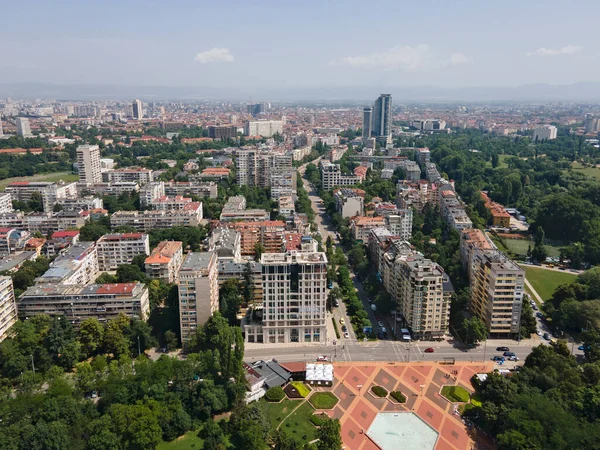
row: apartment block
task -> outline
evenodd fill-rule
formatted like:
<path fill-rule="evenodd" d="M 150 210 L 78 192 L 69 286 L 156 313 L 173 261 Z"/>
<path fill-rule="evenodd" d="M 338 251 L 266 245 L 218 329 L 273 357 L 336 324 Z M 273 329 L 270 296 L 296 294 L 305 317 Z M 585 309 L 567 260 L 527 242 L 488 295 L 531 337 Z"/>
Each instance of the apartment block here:
<path fill-rule="evenodd" d="M 379 216 L 373 217 L 358 216 L 351 219 L 350 224 L 350 228 L 354 235 L 355 240 L 359 240 L 363 242 L 367 242 L 368 238 L 368 234 L 370 229 L 375 228 L 385 227 L 385 222 L 384 218 Z"/>
<path fill-rule="evenodd" d="M 102 181 L 102 170 L 100 158 L 100 149 L 98 145 L 79 145 L 76 150 L 78 172 L 79 174 L 79 183 L 87 185 L 101 183 Z"/>
<path fill-rule="evenodd" d="M 241 256 L 256 256 L 256 245 L 260 243 L 266 252 L 272 253 L 279 252 L 285 235 L 286 227 L 284 221 L 268 221 L 233 222 L 226 225 L 240 233 L 241 241 Z"/>
<path fill-rule="evenodd" d="M 466 212 L 462 203 L 457 197 L 453 187 L 449 184 L 439 186 L 438 190 L 440 209 L 443 217 L 450 226 L 457 230 L 469 229 L 473 227 L 472 223 Z"/>
<path fill-rule="evenodd" d="M 476 251 L 479 250 L 487 251 L 496 249 L 495 245 L 481 229 L 466 229 L 461 231 L 460 248 L 460 257 L 463 268 L 468 275 L 469 280 L 472 281 L 473 271 L 473 257 Z"/>
<path fill-rule="evenodd" d="M 198 326 L 202 326 L 219 307 L 218 276 L 218 259 L 215 252 L 203 252 L 201 253 L 189 253 L 182 264 L 179 273 L 179 297 L 181 338 L 184 345 L 195 333 Z"/>
<path fill-rule="evenodd" d="M 34 193 L 39 193 L 43 203 L 44 212 L 52 212 L 55 204 L 59 198 L 64 199 L 73 199 L 77 198 L 77 183 L 72 183 L 34 182 L 21 181 L 23 182 L 11 182 L 5 189 L 5 193 L 11 194 L 11 199 L 16 201 L 27 202 L 31 200 Z"/>
<path fill-rule="evenodd" d="M 97 318 L 101 323 L 115 318 L 122 313 L 131 318 L 147 320 L 150 312 L 148 288 L 142 283 L 129 283 L 78 285 L 54 284 L 37 284 L 27 289 L 17 301 L 18 316 L 24 319 L 40 314 L 47 314 L 53 316 L 64 316 L 76 327 L 89 318 Z"/>
<path fill-rule="evenodd" d="M 118 169 L 102 172 L 102 181 L 110 183 L 130 182 L 134 182 L 141 186 L 153 181 L 153 172 L 152 170 L 139 167 L 130 167 L 126 168 Z"/>
<path fill-rule="evenodd" d="M 394 214 L 389 214 L 384 216 L 385 227 L 389 230 L 392 235 L 398 236 L 404 240 L 409 240 L 412 236 L 412 231 L 413 213 L 411 209 L 407 209 L 405 210 L 399 210 Z"/>
<path fill-rule="evenodd" d="M 220 222 L 231 222 L 240 221 L 245 222 L 250 221 L 259 222 L 268 221 L 270 217 L 270 213 L 267 210 L 257 209 L 231 210 L 227 211 L 223 208 L 220 218 Z"/>
<path fill-rule="evenodd" d="M 296 194 L 296 187 L 297 183 L 296 178 L 296 171 L 293 169 L 272 169 L 270 172 L 270 179 L 269 184 L 271 191 L 271 198 L 275 200 L 282 196 L 291 196 Z"/>
<path fill-rule="evenodd" d="M 140 206 L 145 207 L 150 206 L 155 199 L 166 196 L 165 187 L 165 183 L 162 181 L 154 181 L 146 184 L 140 189 Z"/>
<path fill-rule="evenodd" d="M 124 233 L 120 234 L 108 234 L 101 237 L 97 240 L 96 245 L 98 256 L 99 271 L 109 271 L 116 270 L 121 264 L 130 264 L 135 256 L 142 255 L 149 255 L 150 251 L 149 242 L 149 235 L 141 233 Z"/>
<path fill-rule="evenodd" d="M 188 197 L 178 196 L 171 197 L 163 196 L 153 199 L 150 204 L 154 210 L 163 210 L 167 211 L 180 210 L 184 209 L 186 206 L 192 203 L 192 198 Z"/>
<path fill-rule="evenodd" d="M 234 125 L 220 125 L 216 126 L 212 125 L 208 127 L 208 137 L 215 139 L 233 139 L 237 137 L 237 127 Z"/>
<path fill-rule="evenodd" d="M 0 213 L 12 212 L 13 211 L 12 200 L 13 200 L 11 194 L 8 192 L 3 192 L 5 193 L 0 193 Z"/>
<path fill-rule="evenodd" d="M 426 177 L 429 182 L 434 183 L 438 181 L 442 178 L 435 164 L 436 163 L 425 163 L 425 167 Z"/>
<path fill-rule="evenodd" d="M 179 269 L 183 261 L 182 241 L 161 241 L 154 249 L 150 255 L 145 259 L 145 269 L 146 273 L 150 278 L 162 280 L 166 283 L 176 283 L 178 279 L 178 275 Z"/>
<path fill-rule="evenodd" d="M 202 204 L 198 202 L 192 202 L 184 207 L 184 209 L 168 211 L 162 210 L 150 210 L 141 212 L 137 211 L 118 211 L 111 215 L 111 228 L 122 226 L 133 226 L 137 231 L 146 232 L 159 228 L 170 228 L 180 226 L 187 226 L 196 227 L 201 223 L 202 217 Z"/>
<path fill-rule="evenodd" d="M 124 193 L 131 194 L 140 191 L 140 187 L 138 183 L 134 181 L 130 182 L 100 183 L 92 186 L 87 186 L 83 191 L 84 193 L 93 194 L 100 196 L 109 195 L 114 196 L 118 196 Z"/>
<path fill-rule="evenodd" d="M 32 235 L 27 231 L 14 228 L 0 228 L 0 257 L 8 256 L 24 249 L 27 242 Z"/>
<path fill-rule="evenodd" d="M 103 202 L 102 198 L 91 196 L 86 196 L 73 199 L 69 198 L 58 198 L 55 202 L 62 207 L 62 211 L 76 212 L 85 211 L 89 211 L 99 209 L 103 209 Z"/>
<path fill-rule="evenodd" d="M 347 188 L 343 188 L 335 191 L 334 196 L 337 212 L 339 212 L 343 218 L 347 218 L 364 215 L 364 191 Z"/>
<path fill-rule="evenodd" d="M 398 182 L 397 187 L 397 192 L 396 203 L 400 209 L 410 209 L 414 208 L 418 211 L 422 211 L 425 205 L 432 200 L 432 191 L 430 183 L 425 180 L 420 180 L 416 183 L 403 180 Z"/>
<path fill-rule="evenodd" d="M 246 121 L 244 128 L 244 134 L 247 136 L 254 136 L 271 137 L 275 134 L 283 135 L 283 121 L 277 121 L 259 120 L 257 121 Z"/>
<path fill-rule="evenodd" d="M 556 139 L 557 135 L 557 127 L 550 125 L 544 125 L 544 126 L 534 129 L 533 134 L 533 141 L 551 140 Z"/>
<path fill-rule="evenodd" d="M 219 270 L 218 275 L 219 287 L 221 287 L 223 283 L 229 279 L 235 279 L 241 282 L 245 282 L 246 278 L 250 280 L 252 301 L 250 302 L 254 305 L 262 305 L 263 300 L 262 267 L 260 263 L 255 261 L 239 262 L 229 259 L 219 260 Z"/>
<path fill-rule="evenodd" d="M 495 337 L 512 338 L 517 336 L 520 331 L 521 314 L 524 289 L 524 270 L 498 250 L 475 250 L 472 259 L 471 296 L 470 309 L 472 313 L 482 319 L 486 326 L 490 336 Z"/>
<path fill-rule="evenodd" d="M 293 197 L 288 195 L 284 196 L 283 195 L 278 197 L 277 202 L 278 200 L 278 213 L 283 216 L 289 216 L 295 214 L 295 203 Z"/>
<path fill-rule="evenodd" d="M 192 196 L 192 195 L 200 197 L 217 198 L 218 192 L 217 183 L 211 181 L 209 182 L 181 182 L 172 181 L 164 183 L 164 195 L 171 196 Z"/>
<path fill-rule="evenodd" d="M 48 284 L 77 285 L 82 286 L 94 281 L 99 272 L 98 257 L 96 246 L 94 242 L 79 242 L 74 244 L 52 262 L 48 270 L 34 281 L 39 284 Z"/>
<path fill-rule="evenodd" d="M 8 276 L 0 276 L 0 343 L 9 336 L 9 332 L 11 328 L 18 320 L 12 278 Z"/>
<path fill-rule="evenodd" d="M 327 160 L 321 160 L 321 165 L 322 187 L 325 190 L 329 190 L 336 186 L 351 186 L 360 183 L 361 179 L 360 177 L 353 174 L 342 174 L 339 164 L 334 164 Z"/>
<path fill-rule="evenodd" d="M 423 167 L 428 163 L 430 163 L 430 152 L 429 148 L 425 147 L 426 148 L 418 148 L 416 151 L 416 159 L 418 164 L 422 167 Z"/>
<path fill-rule="evenodd" d="M 503 206 L 498 203 L 491 200 L 488 195 L 484 192 L 480 192 L 480 195 L 485 204 L 485 208 L 489 210 L 492 217 L 492 224 L 495 226 L 507 228 L 510 227 L 510 215 Z"/>
<path fill-rule="evenodd" d="M 219 262 L 226 260 L 231 260 L 237 262 L 241 261 L 241 234 L 237 230 L 226 227 L 217 227 L 212 232 L 209 238 L 208 245 L 209 251 L 216 253 L 219 260 Z"/>
<path fill-rule="evenodd" d="M 248 323 L 244 328 L 247 342 L 290 343 L 327 342 L 326 310 L 327 292 L 327 259 L 324 252 L 294 252 L 284 253 L 266 253 L 261 256 L 263 287 L 263 310 L 262 324 Z"/>

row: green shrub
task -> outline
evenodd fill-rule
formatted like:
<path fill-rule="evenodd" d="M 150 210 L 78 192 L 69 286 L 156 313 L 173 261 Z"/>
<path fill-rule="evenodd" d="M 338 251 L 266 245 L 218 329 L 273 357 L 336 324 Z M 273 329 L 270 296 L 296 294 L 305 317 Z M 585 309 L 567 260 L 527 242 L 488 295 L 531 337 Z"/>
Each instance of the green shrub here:
<path fill-rule="evenodd" d="M 290 383 L 298 392 L 302 397 L 302 398 L 306 398 L 310 393 L 311 389 L 303 383 L 298 381 L 294 381 Z"/>
<path fill-rule="evenodd" d="M 407 399 L 406 398 L 400 391 L 394 391 L 390 393 L 391 397 L 395 399 L 397 402 L 401 403 L 405 403 Z"/>
<path fill-rule="evenodd" d="M 283 390 L 280 386 L 275 386 L 277 387 L 272 387 L 267 390 L 265 396 L 268 402 L 278 402 L 282 400 L 285 396 L 285 394 Z"/>
<path fill-rule="evenodd" d="M 382 398 L 387 396 L 388 392 L 386 389 L 380 386 L 373 386 L 371 389 L 372 392 L 377 396 Z"/>
<path fill-rule="evenodd" d="M 312 414 L 310 418 L 311 423 L 316 426 L 318 427 L 322 425 L 324 421 L 327 417 L 327 415 L 323 414 Z"/>
<path fill-rule="evenodd" d="M 469 402 L 470 398 L 470 394 L 467 390 L 460 386 L 444 386 L 440 394 L 452 402 L 458 402 L 465 403 Z"/>
<path fill-rule="evenodd" d="M 339 333 L 337 322 L 333 316 L 332 318 L 333 324 L 337 340 L 341 338 L 340 331 Z"/>
<path fill-rule="evenodd" d="M 315 409 L 330 409 L 334 407 L 337 403 L 338 399 L 333 393 L 329 392 L 317 392 L 309 397 L 309 401 Z"/>

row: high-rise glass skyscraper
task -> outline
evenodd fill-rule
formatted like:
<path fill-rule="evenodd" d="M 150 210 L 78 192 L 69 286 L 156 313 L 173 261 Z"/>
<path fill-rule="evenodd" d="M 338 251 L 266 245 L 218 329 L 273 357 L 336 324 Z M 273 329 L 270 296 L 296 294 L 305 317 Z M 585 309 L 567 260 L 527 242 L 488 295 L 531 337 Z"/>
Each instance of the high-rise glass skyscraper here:
<path fill-rule="evenodd" d="M 378 139 L 384 139 L 389 140 L 391 137 L 391 121 L 392 101 L 391 94 L 381 94 L 375 102 L 374 105 L 373 112 L 372 131 Z"/>
<path fill-rule="evenodd" d="M 365 107 L 363 110 L 363 116 L 362 139 L 366 139 L 371 137 L 372 127 L 373 107 Z"/>
<path fill-rule="evenodd" d="M 143 104 L 141 100 L 137 99 L 135 99 L 132 103 L 133 114 L 133 118 L 136 119 L 140 120 L 142 119 L 144 114 L 143 111 Z"/>

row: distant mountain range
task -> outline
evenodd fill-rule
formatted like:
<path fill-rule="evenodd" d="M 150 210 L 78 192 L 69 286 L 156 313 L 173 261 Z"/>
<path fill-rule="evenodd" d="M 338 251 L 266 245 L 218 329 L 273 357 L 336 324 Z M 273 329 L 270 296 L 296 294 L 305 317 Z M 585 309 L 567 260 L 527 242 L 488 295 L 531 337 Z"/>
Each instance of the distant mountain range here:
<path fill-rule="evenodd" d="M 91 84 L 76 84 L 68 85 L 37 83 L 0 83 L 0 97 L 10 96 L 17 99 L 51 98 L 61 100 L 124 100 L 139 98 L 145 101 L 174 100 L 197 100 L 246 101 L 250 98 L 276 102 L 357 103 L 372 102 L 380 93 L 392 93 L 395 103 L 416 102 L 442 103 L 455 102 L 537 102 L 562 101 L 593 102 L 600 101 L 600 82 L 582 82 L 569 85 L 532 84 L 513 87 L 478 87 L 446 88 L 431 86 L 401 87 L 383 86 L 334 86 L 244 89 L 234 88 L 185 87 L 155 86 L 134 86 Z"/>

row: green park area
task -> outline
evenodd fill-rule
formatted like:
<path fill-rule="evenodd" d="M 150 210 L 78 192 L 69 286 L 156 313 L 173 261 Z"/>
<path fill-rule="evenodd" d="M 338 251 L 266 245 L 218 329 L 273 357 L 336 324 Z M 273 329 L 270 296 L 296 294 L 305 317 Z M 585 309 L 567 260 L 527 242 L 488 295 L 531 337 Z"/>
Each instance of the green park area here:
<path fill-rule="evenodd" d="M 594 178 L 598 180 L 600 180 L 600 168 L 596 167 L 584 167 L 581 163 L 577 162 L 573 162 L 571 166 L 574 172 L 577 173 L 581 173 L 587 176 L 587 177 Z"/>
<path fill-rule="evenodd" d="M 514 239 L 504 238 L 503 242 L 506 248 L 511 252 L 516 255 L 526 255 L 530 246 L 532 250 L 534 246 L 534 241 L 526 239 Z M 547 252 L 548 256 L 553 257 L 560 257 L 560 245 L 553 245 L 545 241 L 544 246 Z"/>
<path fill-rule="evenodd" d="M 199 430 L 192 430 L 177 438 L 172 441 L 168 442 L 162 442 L 155 448 L 158 450 L 197 450 L 202 449 L 203 445 L 203 440 L 198 435 Z"/>
<path fill-rule="evenodd" d="M 554 291 L 559 285 L 573 282 L 577 276 L 572 273 L 545 269 L 529 266 L 520 266 L 525 270 L 527 279 L 544 301 L 550 299 Z"/>
<path fill-rule="evenodd" d="M 0 190 L 4 190 L 9 183 L 21 181 L 38 182 L 42 181 L 49 182 L 56 182 L 62 180 L 66 182 L 71 182 L 79 180 L 79 176 L 70 172 L 57 172 L 53 173 L 46 173 L 25 177 L 21 177 L 7 178 L 0 181 Z"/>
<path fill-rule="evenodd" d="M 268 403 L 263 401 L 266 408 L 266 414 L 273 429 L 278 427 L 286 434 L 304 442 L 315 439 L 317 428 L 309 421 L 315 410 L 309 402 L 305 400 L 292 400 L 286 399 L 279 403 Z"/>

